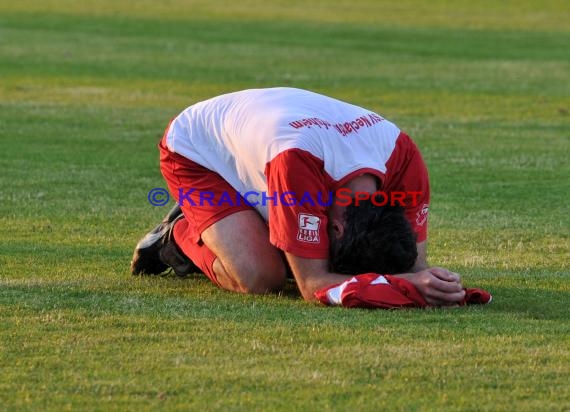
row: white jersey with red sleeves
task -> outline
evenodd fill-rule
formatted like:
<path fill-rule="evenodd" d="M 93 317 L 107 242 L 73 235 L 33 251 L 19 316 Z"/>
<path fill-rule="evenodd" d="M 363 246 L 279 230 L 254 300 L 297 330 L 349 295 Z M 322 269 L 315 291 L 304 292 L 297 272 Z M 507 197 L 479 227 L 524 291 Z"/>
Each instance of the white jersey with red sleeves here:
<path fill-rule="evenodd" d="M 371 173 L 379 177 L 384 187 L 391 186 L 391 190 L 400 187 L 387 180 L 390 175 L 389 165 L 404 167 L 408 144 L 401 143 L 402 150 L 395 149 L 402 134 L 397 126 L 371 111 L 336 99 L 305 90 L 290 88 L 271 88 L 246 90 L 219 96 L 190 106 L 173 120 L 166 135 L 166 144 L 169 150 L 179 154 L 219 174 L 240 193 L 253 192 L 259 193 L 307 191 L 313 193 L 335 189 L 356 173 Z M 326 207 L 272 207 L 272 202 L 258 202 L 255 206 L 264 219 L 269 221 L 271 242 L 282 249 L 305 257 L 326 257 L 328 252 Z M 407 218 L 413 223 L 415 210 L 407 209 Z"/>
<path fill-rule="evenodd" d="M 374 169 L 382 173 L 386 172 L 386 164 L 393 150 L 400 131 L 395 125 L 369 110 L 309 91 L 291 88 L 272 88 L 247 90 L 223 95 L 195 104 L 184 111 L 172 122 L 166 141 L 168 148 L 219 174 L 241 193 L 252 191 L 262 192 L 267 190 L 265 171 L 266 165 L 279 154 L 290 149 L 301 149 L 324 161 L 325 170 L 333 180 L 339 181 L 351 173 L 361 169 Z M 259 211 L 266 219 L 268 214 L 265 206 L 257 205 Z"/>

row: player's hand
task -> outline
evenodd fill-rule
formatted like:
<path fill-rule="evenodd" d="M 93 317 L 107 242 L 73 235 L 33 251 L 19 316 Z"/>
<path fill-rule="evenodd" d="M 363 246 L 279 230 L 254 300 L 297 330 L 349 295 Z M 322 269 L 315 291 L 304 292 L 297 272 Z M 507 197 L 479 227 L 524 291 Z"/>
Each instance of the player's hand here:
<path fill-rule="evenodd" d="M 412 283 L 422 295 L 428 304 L 434 306 L 447 306 L 457 304 L 465 297 L 465 293 L 461 284 L 459 275 L 442 268 L 434 267 L 415 273 L 400 275 Z"/>

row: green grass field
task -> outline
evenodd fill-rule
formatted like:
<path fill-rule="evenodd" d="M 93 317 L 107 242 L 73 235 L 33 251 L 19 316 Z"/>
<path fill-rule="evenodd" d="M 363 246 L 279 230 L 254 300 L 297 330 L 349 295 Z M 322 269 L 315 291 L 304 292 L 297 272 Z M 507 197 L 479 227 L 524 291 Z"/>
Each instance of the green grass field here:
<path fill-rule="evenodd" d="M 1 0 L 0 6 L 0 410 L 322 410 L 569 411 L 570 405 L 570 4 L 566 1 L 347 1 L 145 1 Z M 412 135 L 424 153 L 432 178 L 429 262 L 462 273 L 465 286 L 484 287 L 495 295 L 491 306 L 454 309 L 375 311 L 329 308 L 303 302 L 292 287 L 280 296 L 243 296 L 218 290 L 203 277 L 131 278 L 128 267 L 134 243 L 168 211 L 148 204 L 148 190 L 166 186 L 159 173 L 156 144 L 169 119 L 194 102 L 231 90 L 280 85 L 307 88 L 374 109 Z"/>

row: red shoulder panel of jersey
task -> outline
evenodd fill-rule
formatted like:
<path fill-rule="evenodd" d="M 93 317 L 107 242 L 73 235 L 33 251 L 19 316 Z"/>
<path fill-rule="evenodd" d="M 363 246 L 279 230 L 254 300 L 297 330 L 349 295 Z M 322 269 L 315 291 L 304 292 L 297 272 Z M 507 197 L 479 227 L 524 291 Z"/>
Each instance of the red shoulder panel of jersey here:
<path fill-rule="evenodd" d="M 386 176 L 384 182 L 383 191 L 388 192 L 397 191 L 406 193 L 405 199 L 403 199 L 406 217 L 417 235 L 417 243 L 427 240 L 428 217 L 430 198 L 430 189 L 428 171 L 420 152 L 416 145 L 409 136 L 404 133 L 400 133 L 394 150 L 386 165 Z"/>
<path fill-rule="evenodd" d="M 327 213 L 328 206 L 332 200 L 332 193 L 328 190 L 332 185 L 332 179 L 324 170 L 323 161 L 310 153 L 300 149 L 290 149 L 279 154 L 266 165 L 265 174 L 267 178 L 268 193 L 278 195 L 278 202 L 269 205 L 269 220 L 270 242 L 277 247 L 296 256 L 307 258 L 321 259 L 328 258 L 329 248 L 329 241 L 327 231 L 328 218 Z"/>

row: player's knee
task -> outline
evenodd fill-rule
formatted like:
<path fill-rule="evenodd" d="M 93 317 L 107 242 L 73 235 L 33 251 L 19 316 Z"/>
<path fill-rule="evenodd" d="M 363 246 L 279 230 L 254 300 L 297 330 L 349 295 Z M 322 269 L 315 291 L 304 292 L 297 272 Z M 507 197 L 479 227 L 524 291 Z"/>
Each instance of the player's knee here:
<path fill-rule="evenodd" d="M 258 265 L 246 269 L 239 275 L 242 292 L 253 294 L 262 294 L 276 291 L 280 289 L 284 286 L 286 279 L 286 269 L 282 261 L 277 263 Z"/>

